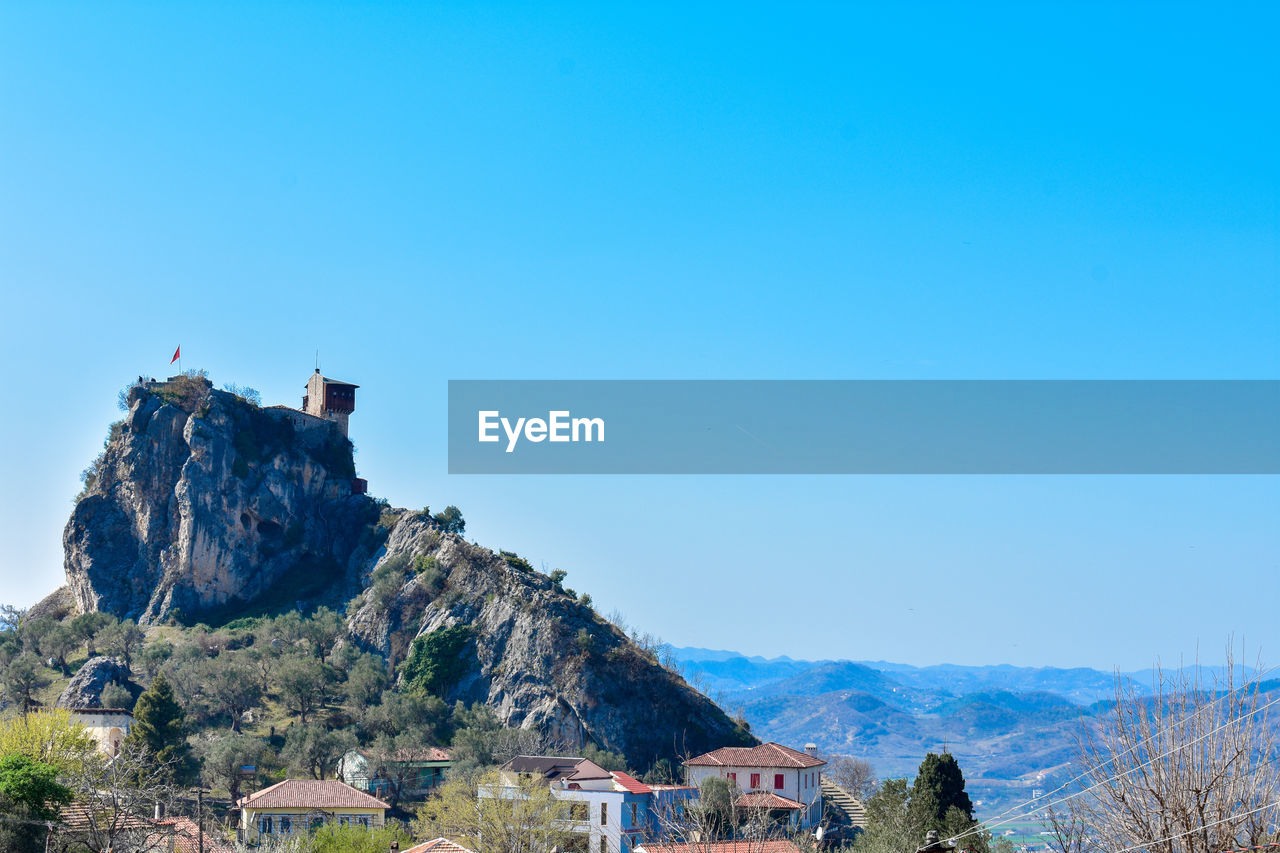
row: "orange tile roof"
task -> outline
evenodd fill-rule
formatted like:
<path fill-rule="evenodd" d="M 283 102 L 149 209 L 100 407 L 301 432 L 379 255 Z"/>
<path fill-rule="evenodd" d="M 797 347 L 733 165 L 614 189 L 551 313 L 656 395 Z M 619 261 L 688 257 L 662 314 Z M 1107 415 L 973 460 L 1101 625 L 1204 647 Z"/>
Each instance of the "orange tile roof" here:
<path fill-rule="evenodd" d="M 155 822 L 158 826 L 172 829 L 175 853 L 199 853 L 200 847 L 199 830 L 197 824 L 189 817 L 180 816 L 161 819 Z M 203 846 L 204 853 L 234 853 L 234 848 L 219 841 L 216 836 L 207 831 L 204 833 Z M 164 832 L 161 837 L 167 837 L 168 833 Z M 168 850 L 167 843 L 162 849 Z"/>
<path fill-rule="evenodd" d="M 768 742 L 755 747 L 726 747 L 709 752 L 683 762 L 685 766 L 764 767 L 793 768 L 802 769 L 826 765 L 825 761 L 773 742 Z"/>
<path fill-rule="evenodd" d="M 235 804 L 239 808 L 305 808 L 312 809 L 359 808 L 390 809 L 389 804 L 336 780 L 285 780 L 242 798 Z"/>
<path fill-rule="evenodd" d="M 402 852 L 404 853 L 474 853 L 472 851 L 444 838 L 438 838 L 422 843 Z"/>
<path fill-rule="evenodd" d="M 750 792 L 739 796 L 735 801 L 735 807 L 739 808 L 800 810 L 804 808 L 804 804 L 771 792 Z"/>
<path fill-rule="evenodd" d="M 613 780 L 626 791 L 635 794 L 647 794 L 652 793 L 652 789 L 647 785 L 643 783 L 626 773 L 616 771 L 611 773 Z"/>

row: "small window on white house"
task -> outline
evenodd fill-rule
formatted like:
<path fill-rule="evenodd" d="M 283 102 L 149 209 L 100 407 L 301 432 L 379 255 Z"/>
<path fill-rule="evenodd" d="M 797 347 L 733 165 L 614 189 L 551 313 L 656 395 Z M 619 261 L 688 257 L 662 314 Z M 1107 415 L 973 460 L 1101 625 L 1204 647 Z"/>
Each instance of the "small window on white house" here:
<path fill-rule="evenodd" d="M 270 834 L 273 832 L 273 820 L 271 816 L 262 816 L 260 819 L 260 824 L 259 829 L 261 833 Z"/>

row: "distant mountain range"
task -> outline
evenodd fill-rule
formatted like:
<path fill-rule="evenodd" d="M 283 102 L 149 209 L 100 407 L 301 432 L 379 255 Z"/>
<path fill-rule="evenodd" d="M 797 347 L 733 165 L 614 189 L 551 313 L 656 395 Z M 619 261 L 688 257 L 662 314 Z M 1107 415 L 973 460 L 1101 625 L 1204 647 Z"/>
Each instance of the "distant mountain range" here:
<path fill-rule="evenodd" d="M 756 736 L 796 746 L 813 741 L 825 753 L 851 755 L 869 760 L 881 778 L 913 775 L 926 752 L 946 749 L 955 754 L 966 774 L 969 789 L 985 813 L 1031 798 L 1034 788 L 1050 789 L 1075 774 L 1072 763 L 1075 739 L 1083 726 L 1090 725 L 1115 697 L 1116 674 L 1085 668 L 941 665 L 921 667 L 877 661 L 765 659 L 731 651 L 673 647 L 687 679 L 715 699 L 725 710 L 744 716 Z M 1149 693 L 1150 674 L 1121 674 L 1141 693 Z"/>

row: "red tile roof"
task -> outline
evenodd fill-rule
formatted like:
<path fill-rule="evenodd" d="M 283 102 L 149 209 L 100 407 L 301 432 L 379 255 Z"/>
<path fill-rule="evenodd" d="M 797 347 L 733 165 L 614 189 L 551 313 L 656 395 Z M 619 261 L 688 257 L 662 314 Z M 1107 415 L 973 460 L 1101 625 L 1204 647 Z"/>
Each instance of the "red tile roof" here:
<path fill-rule="evenodd" d="M 691 844 L 643 844 L 636 848 L 637 853 L 801 853 L 800 848 L 790 840 L 778 839 L 761 841 L 757 840 L 748 841 L 702 842 Z"/>
<path fill-rule="evenodd" d="M 173 831 L 174 849 L 175 853 L 200 853 L 199 830 L 195 822 L 187 817 L 180 816 L 161 819 L 155 822 L 158 826 L 167 828 L 159 836 L 165 839 L 161 849 L 168 851 L 167 839 L 168 830 Z M 233 847 L 218 840 L 216 836 L 206 830 L 203 840 L 203 853 L 234 853 Z"/>
<path fill-rule="evenodd" d="M 765 809 L 770 810 L 776 809 L 799 810 L 804 808 L 804 804 L 771 792 L 751 792 L 739 796 L 735 802 L 735 808 Z"/>
<path fill-rule="evenodd" d="M 683 762 L 685 766 L 763 767 L 790 768 L 803 769 L 826 765 L 825 761 L 773 742 L 768 742 L 758 746 L 749 748 L 739 747 L 726 747 L 709 752 Z"/>
<path fill-rule="evenodd" d="M 611 773 L 613 780 L 626 791 L 635 794 L 648 794 L 652 793 L 652 789 L 647 785 L 637 780 L 633 777 L 623 772 L 616 771 Z"/>
<path fill-rule="evenodd" d="M 422 843 L 402 852 L 404 853 L 474 853 L 472 851 L 444 838 L 438 838 Z"/>
<path fill-rule="evenodd" d="M 388 804 L 341 782 L 333 780 L 285 780 L 242 798 L 235 804 L 239 808 L 310 808 L 320 809 L 355 808 L 390 809 Z"/>

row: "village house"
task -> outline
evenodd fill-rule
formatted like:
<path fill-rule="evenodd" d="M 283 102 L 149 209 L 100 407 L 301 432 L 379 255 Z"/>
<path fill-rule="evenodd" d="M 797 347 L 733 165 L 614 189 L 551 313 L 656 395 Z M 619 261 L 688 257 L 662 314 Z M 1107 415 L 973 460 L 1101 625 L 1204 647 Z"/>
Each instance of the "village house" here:
<path fill-rule="evenodd" d="M 445 838 L 437 838 L 418 844 L 399 853 L 475 853 L 473 851 Z M 393 853 L 396 848 L 392 847 Z"/>
<path fill-rule="evenodd" d="M 133 718 L 131 711 L 121 708 L 76 707 L 69 709 L 72 721 L 84 727 L 94 739 L 100 751 L 109 756 L 118 755 L 122 742 L 132 728 Z"/>
<path fill-rule="evenodd" d="M 242 798 L 235 804 L 240 813 L 237 840 L 244 844 L 257 845 L 268 839 L 277 840 L 301 834 L 328 823 L 374 828 L 384 826 L 387 803 L 337 780 L 285 780 Z"/>
<path fill-rule="evenodd" d="M 581 838 L 575 848 L 593 853 L 633 853 L 642 842 L 664 837 L 666 824 L 681 815 L 685 802 L 697 796 L 697 790 L 686 786 L 645 784 L 625 773 L 608 771 L 586 758 L 546 756 L 516 756 L 501 767 L 498 790 L 481 789 L 481 796 L 510 796 L 519 789 L 521 779 L 534 778 L 545 781 L 556 798 L 570 802 L 571 829 Z"/>
<path fill-rule="evenodd" d="M 669 844 L 645 844 L 635 849 L 637 853 L 802 853 L 801 848 L 792 841 L 784 839 L 747 840 Z"/>
<path fill-rule="evenodd" d="M 353 749 L 344 754 L 337 763 L 336 774 L 338 779 L 360 790 L 378 797 L 394 800 L 404 797 L 421 797 L 427 795 L 444 781 L 445 772 L 453 765 L 451 750 L 438 747 L 425 747 L 413 749 L 405 748 L 387 754 L 368 749 Z"/>
<path fill-rule="evenodd" d="M 740 792 L 734 804 L 738 809 L 762 814 L 791 830 L 816 828 L 821 822 L 823 815 L 821 768 L 827 763 L 816 756 L 817 746 L 809 743 L 802 752 L 771 742 L 754 747 L 726 747 L 686 760 L 684 764 L 687 784 L 697 787 L 710 778 L 723 779 Z"/>

